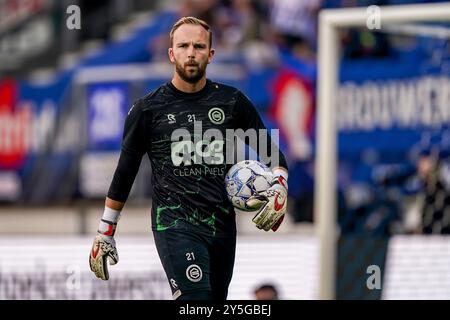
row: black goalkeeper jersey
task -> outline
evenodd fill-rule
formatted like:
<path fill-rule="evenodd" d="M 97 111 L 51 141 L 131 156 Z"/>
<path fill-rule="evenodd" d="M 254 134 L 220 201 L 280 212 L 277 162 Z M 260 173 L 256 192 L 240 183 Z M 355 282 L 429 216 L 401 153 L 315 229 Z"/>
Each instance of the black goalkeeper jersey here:
<path fill-rule="evenodd" d="M 236 233 L 235 215 L 234 210 L 226 195 L 224 180 L 228 169 L 232 166 L 226 153 L 229 152 L 226 134 L 235 129 L 266 129 L 255 108 L 246 96 L 236 88 L 207 80 L 205 87 L 196 93 L 186 93 L 176 89 L 170 81 L 137 101 L 129 111 L 125 124 L 120 159 L 107 196 L 115 201 L 125 202 L 129 194 L 143 155 L 147 154 L 150 160 L 152 169 L 152 229 L 159 231 L 170 229 L 181 229 L 212 236 L 224 236 Z M 283 154 L 271 144 L 271 149 L 278 153 L 280 166 L 287 168 Z"/>

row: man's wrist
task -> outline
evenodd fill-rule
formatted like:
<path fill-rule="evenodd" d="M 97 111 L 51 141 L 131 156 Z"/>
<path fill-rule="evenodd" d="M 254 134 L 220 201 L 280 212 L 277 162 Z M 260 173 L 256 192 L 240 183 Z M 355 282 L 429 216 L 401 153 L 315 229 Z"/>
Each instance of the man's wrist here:
<path fill-rule="evenodd" d="M 119 221 L 121 213 L 121 211 L 115 210 L 105 206 L 105 208 L 101 219 L 99 225 L 98 229 L 98 233 L 104 236 L 114 236 L 118 221 Z"/>
<path fill-rule="evenodd" d="M 287 181 L 288 177 L 288 172 L 283 168 L 277 168 L 273 169 L 273 176 L 272 185 L 277 184 L 279 184 L 286 188 L 286 190 L 288 189 L 288 185 Z"/>

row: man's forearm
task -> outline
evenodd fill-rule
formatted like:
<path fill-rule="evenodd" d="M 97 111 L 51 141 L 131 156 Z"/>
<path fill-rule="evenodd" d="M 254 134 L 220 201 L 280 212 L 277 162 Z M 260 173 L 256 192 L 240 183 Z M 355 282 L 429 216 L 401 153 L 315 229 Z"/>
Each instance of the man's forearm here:
<path fill-rule="evenodd" d="M 125 150 L 127 149 L 122 148 L 117 166 L 110 186 L 106 197 L 117 203 L 111 203 L 112 207 L 110 208 L 112 209 L 117 206 L 124 205 L 132 188 L 134 181 L 139 169 L 142 158 L 142 155 L 132 152 Z M 107 204 L 109 202 L 107 199 Z"/>
<path fill-rule="evenodd" d="M 109 208 L 117 211 L 121 211 L 123 208 L 125 204 L 126 203 L 118 201 L 108 198 L 110 197 L 106 197 L 105 204 L 105 206 Z"/>

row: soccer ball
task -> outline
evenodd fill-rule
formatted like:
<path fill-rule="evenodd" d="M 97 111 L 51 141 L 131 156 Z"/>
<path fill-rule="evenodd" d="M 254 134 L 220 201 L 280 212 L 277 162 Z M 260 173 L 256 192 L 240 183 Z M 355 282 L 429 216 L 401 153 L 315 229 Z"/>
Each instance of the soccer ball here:
<path fill-rule="evenodd" d="M 268 189 L 273 177 L 271 170 L 267 166 L 260 162 L 255 160 L 244 160 L 232 166 L 225 177 L 225 184 L 228 197 L 235 208 L 245 211 L 252 211 L 255 210 L 247 207 L 246 202 L 250 197 Z"/>

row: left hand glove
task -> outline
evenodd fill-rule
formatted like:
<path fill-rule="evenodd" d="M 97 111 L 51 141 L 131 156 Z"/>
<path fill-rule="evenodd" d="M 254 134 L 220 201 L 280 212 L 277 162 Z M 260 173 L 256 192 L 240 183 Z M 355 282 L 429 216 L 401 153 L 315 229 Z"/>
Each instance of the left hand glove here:
<path fill-rule="evenodd" d="M 110 265 L 114 265 L 118 263 L 119 259 L 118 253 L 116 247 L 115 239 L 111 236 L 106 236 L 98 232 L 95 238 L 93 244 L 89 257 L 89 262 L 91 271 L 95 274 L 95 276 L 103 280 L 109 280 L 108 264 L 108 260 Z"/>
<path fill-rule="evenodd" d="M 259 208 L 258 213 L 254 216 L 252 220 L 256 225 L 257 228 L 267 231 L 271 230 L 276 231 L 283 221 L 287 205 L 287 184 L 285 179 L 281 176 L 277 176 L 272 182 L 270 188 L 256 196 L 252 197 L 247 201 L 247 205 L 252 208 Z"/>

